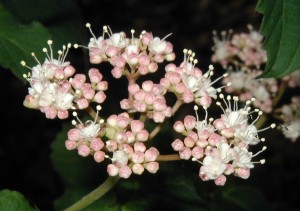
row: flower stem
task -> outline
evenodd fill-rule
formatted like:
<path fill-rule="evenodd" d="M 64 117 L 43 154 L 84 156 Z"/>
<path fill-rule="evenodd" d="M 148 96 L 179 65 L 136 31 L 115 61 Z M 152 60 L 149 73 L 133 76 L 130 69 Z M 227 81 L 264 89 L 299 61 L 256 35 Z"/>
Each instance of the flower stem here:
<path fill-rule="evenodd" d="M 101 185 L 91 192 L 69 207 L 64 210 L 67 211 L 77 211 L 82 209 L 86 207 L 101 197 L 110 190 L 111 190 L 118 181 L 119 179 L 119 177 L 108 177 Z"/>
<path fill-rule="evenodd" d="M 178 155 L 180 154 L 172 154 L 170 155 L 159 155 L 156 160 L 157 161 L 174 161 L 181 160 L 180 156 Z"/>

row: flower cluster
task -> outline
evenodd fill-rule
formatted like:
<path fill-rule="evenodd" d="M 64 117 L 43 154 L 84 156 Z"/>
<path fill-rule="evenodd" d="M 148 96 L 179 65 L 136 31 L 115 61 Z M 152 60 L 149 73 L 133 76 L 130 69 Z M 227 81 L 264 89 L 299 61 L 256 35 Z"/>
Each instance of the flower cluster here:
<path fill-rule="evenodd" d="M 174 126 L 174 130 L 185 136 L 184 140 L 177 139 L 171 144 L 175 151 L 178 151 L 181 159 L 197 161 L 202 165 L 199 174 L 202 180 L 214 180 L 217 185 L 224 185 L 226 180 L 225 175 L 233 174 L 245 179 L 249 177 L 250 169 L 254 167 L 253 157 L 260 153 L 253 154 L 248 146 L 255 145 L 264 140 L 258 137 L 258 133 L 269 128 L 274 128 L 274 124 L 267 128 L 258 131 L 254 124 L 262 113 L 259 109 L 251 110 L 250 104 L 255 102 L 250 94 L 242 98 L 246 103 L 245 107 L 239 108 L 239 97 L 233 97 L 233 105 L 230 95 L 225 99 L 222 93 L 219 97 L 224 103 L 227 108 L 223 108 L 220 102 L 215 103 L 223 109 L 223 113 L 219 119 L 214 120 L 208 117 L 207 109 L 212 105 L 214 99 L 218 98 L 218 94 L 223 88 L 229 91 L 231 83 L 227 78 L 227 73 L 214 79 L 214 68 L 211 64 L 206 72 L 196 67 L 195 53 L 190 50 L 185 49 L 183 62 L 179 65 L 170 62 L 175 59 L 175 55 L 172 44 L 165 40 L 169 35 L 162 39 L 155 37 L 149 32 L 143 31 L 137 38 L 133 29 L 129 39 L 124 32 L 113 33 L 108 25 L 103 27 L 103 35 L 97 38 L 93 33 L 90 24 L 85 24 L 92 36 L 87 47 L 75 43 L 74 48 L 82 47 L 89 49 L 89 59 L 91 64 L 95 65 L 108 61 L 112 66 L 111 74 L 117 79 L 124 77 L 128 80 L 128 95 L 120 101 L 120 106 L 123 112 L 118 114 L 112 114 L 106 118 L 100 118 L 101 104 L 107 99 L 104 91 L 108 89 L 108 83 L 103 80 L 103 76 L 97 68 L 91 68 L 88 72 L 88 78 L 83 74 L 75 74 L 75 68 L 65 61 L 70 45 L 64 46 L 62 51 L 58 51 L 58 59 L 53 59 L 52 41 L 48 41 L 49 49 L 43 49 L 47 57 L 44 63 L 40 63 L 33 53 L 38 64 L 30 69 L 23 60 L 21 64 L 27 67 L 33 72 L 24 76 L 30 84 L 29 93 L 25 98 L 24 105 L 30 108 L 39 109 L 52 119 L 56 117 L 63 119 L 68 117 L 71 110 L 74 118 L 72 122 L 74 127 L 69 130 L 65 144 L 67 150 L 77 150 L 78 154 L 84 157 L 93 156 L 95 161 L 100 163 L 105 160 L 109 161 L 107 171 L 110 176 L 118 176 L 122 178 L 128 178 L 132 173 L 140 175 L 146 170 L 151 173 L 156 173 L 159 168 L 160 153 L 158 149 L 148 144 L 158 133 L 166 121 L 175 114 L 182 104 L 193 103 L 204 109 L 205 113 L 204 121 L 200 121 L 197 112 L 196 117 L 189 115 L 185 117 L 183 122 L 177 121 Z M 235 37 L 231 49 L 240 60 L 251 61 L 249 65 L 260 65 L 253 54 L 259 52 L 263 54 L 258 47 L 261 38 L 252 31 L 250 36 L 243 35 Z M 142 76 L 159 71 L 159 63 L 168 62 L 164 68 L 164 75 L 157 84 L 147 78 L 143 80 Z M 277 87 L 269 81 L 258 81 L 259 85 L 250 81 L 248 86 L 263 87 L 273 90 Z M 79 117 L 78 110 L 85 110 L 95 119 L 82 122 Z M 260 90 L 256 96 L 259 102 L 267 104 L 265 90 Z M 176 96 L 176 101 L 172 107 L 166 98 L 167 92 Z M 216 83 L 223 79 L 225 86 L 215 87 Z M 148 130 L 148 123 L 155 124 L 154 130 Z M 251 122 L 253 113 L 257 114 L 257 118 Z M 237 52 L 243 48 L 244 54 Z M 238 85 L 234 83 L 233 90 Z M 92 109 L 96 106 L 96 112 Z M 263 159 L 258 163 L 264 163 Z"/>
<path fill-rule="evenodd" d="M 300 135 L 300 96 L 293 96 L 291 99 L 291 103 L 289 104 L 284 105 L 276 110 L 277 116 L 277 117 L 283 121 L 283 124 L 278 126 L 280 130 L 282 130 L 284 136 L 294 142 L 297 140 Z"/>
<path fill-rule="evenodd" d="M 165 77 L 161 79 L 160 84 L 164 86 L 167 90 L 174 93 L 182 102 L 187 103 L 195 102 L 197 104 L 202 106 L 209 107 L 212 102 L 212 98 L 216 100 L 217 92 L 220 92 L 223 87 L 215 88 L 213 85 L 222 78 L 228 76 L 226 74 L 212 81 L 211 78 L 214 74 L 212 65 L 209 66 L 209 70 L 205 73 L 201 70 L 194 66 L 198 63 L 197 59 L 194 59 L 195 54 L 190 50 L 184 49 L 184 61 L 178 67 L 172 63 L 167 65 L 165 69 L 166 71 Z M 229 81 L 225 86 L 230 86 L 231 84 Z"/>
<path fill-rule="evenodd" d="M 222 39 L 218 38 L 216 31 L 213 38 L 215 44 L 213 48 L 214 53 L 212 57 L 212 61 L 221 64 L 223 68 L 227 70 L 228 77 L 224 78 L 223 82 L 225 85 L 229 81 L 234 81 L 231 87 L 226 87 L 225 90 L 228 93 L 232 93 L 238 96 L 241 101 L 245 102 L 253 97 L 257 100 L 253 104 L 264 112 L 270 113 L 272 110 L 272 101 L 278 90 L 278 84 L 277 80 L 272 78 L 265 79 L 256 79 L 263 71 L 259 68 L 266 63 L 267 58 L 266 53 L 262 48 L 263 37 L 258 32 L 253 30 L 251 25 L 249 28 L 249 33 L 232 34 L 232 30 L 228 33 L 222 31 Z M 230 67 L 234 65 L 234 68 Z"/>
<path fill-rule="evenodd" d="M 118 175 L 123 178 L 128 178 L 133 173 L 141 175 L 146 168 L 150 173 L 156 173 L 159 167 L 159 163 L 155 161 L 159 154 L 159 151 L 154 147 L 147 149 L 144 143 L 148 140 L 149 135 L 148 131 L 144 129 L 144 123 L 138 120 L 134 120 L 130 118 L 128 113 L 122 113 L 118 115 L 112 115 L 108 117 L 106 121 L 103 119 L 98 120 L 98 113 L 101 108 L 98 104 L 97 109 L 97 114 L 94 121 L 89 120 L 82 124 L 75 111 L 73 115 L 77 120 L 73 120 L 73 124 L 75 127 L 68 132 L 68 139 L 65 143 L 67 149 L 72 150 L 77 149 L 79 155 L 85 157 L 91 155 L 93 156 L 95 161 L 99 163 L 103 161 L 106 157 L 113 162 L 107 166 L 107 171 L 110 176 L 114 176 Z"/>
<path fill-rule="evenodd" d="M 34 109 L 39 109 L 45 114 L 47 118 L 53 119 L 57 117 L 61 119 L 68 118 L 70 109 L 84 109 L 88 107 L 90 102 L 94 102 L 101 103 L 105 100 L 106 96 L 103 91 L 107 90 L 107 82 L 102 80 L 102 75 L 96 67 L 89 70 L 89 75 L 91 83 L 86 83 L 86 76 L 82 74 L 77 74 L 72 78 L 75 72 L 75 68 L 65 61 L 69 49 L 72 45 L 63 46 L 63 50 L 58 50 L 58 59 L 53 58 L 52 42 L 50 39 L 48 43 L 50 51 L 46 48 L 43 49 L 47 56 L 43 64 L 39 61 L 33 52 L 32 55 L 34 57 L 38 64 L 31 68 L 23 61 L 20 63 L 31 70 L 29 74 L 24 74 L 24 78 L 30 83 L 30 87 L 28 90 L 29 94 L 25 97 L 24 104 L 26 107 Z"/>
<path fill-rule="evenodd" d="M 251 170 L 256 162 L 262 164 L 266 161 L 263 159 L 257 162 L 251 160 L 267 148 L 265 147 L 260 151 L 254 154 L 250 150 L 250 146 L 264 141 L 264 138 L 259 138 L 258 133 L 265 130 L 276 127 L 274 123 L 269 127 L 259 130 L 254 126 L 262 112 L 257 109 L 251 110 L 250 104 L 255 100 L 247 101 L 245 107 L 239 108 L 238 104 L 239 100 L 236 96 L 231 99 L 230 95 L 225 99 L 224 95 L 220 94 L 220 98 L 224 103 L 226 107 L 224 109 L 220 101 L 216 103 L 224 111 L 220 118 L 214 120 L 208 117 L 207 109 L 203 107 L 205 111 L 205 119 L 201 121 L 196 113 L 196 117 L 189 115 L 185 117 L 183 122 L 179 121 L 175 122 L 174 126 L 174 130 L 183 135 L 184 139 L 176 139 L 172 144 L 173 149 L 179 152 L 180 159 L 196 161 L 201 164 L 199 175 L 203 181 L 214 180 L 216 185 L 224 185 L 226 181 L 226 175 L 233 174 L 244 179 L 248 178 Z M 253 120 L 251 118 L 254 113 L 257 113 L 257 118 Z M 195 106 L 196 112 L 199 107 Z"/>

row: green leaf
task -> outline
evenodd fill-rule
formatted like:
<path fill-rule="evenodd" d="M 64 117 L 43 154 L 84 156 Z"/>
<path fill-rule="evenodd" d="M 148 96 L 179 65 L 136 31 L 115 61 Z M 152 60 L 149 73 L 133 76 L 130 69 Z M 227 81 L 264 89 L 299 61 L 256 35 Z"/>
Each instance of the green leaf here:
<path fill-rule="evenodd" d="M 264 47 L 267 51 L 268 60 L 262 77 L 273 77 L 280 78 L 291 73 L 296 70 L 300 68 L 300 26 L 299 22 L 300 16 L 300 0 L 260 0 L 257 5 L 256 10 L 264 15 L 263 20 L 261 26 L 261 32 L 265 37 Z"/>
<path fill-rule="evenodd" d="M 28 202 L 23 195 L 16 191 L 13 191 L 5 189 L 5 190 L 0 191 L 0 210 L 15 211 L 13 210 L 24 211 L 30 211 L 34 210 L 29 204 Z"/>
<path fill-rule="evenodd" d="M 33 21 L 38 21 L 42 23 L 49 30 L 56 45 L 59 49 L 63 44 L 67 44 L 69 42 L 81 42 L 83 39 L 83 35 L 82 31 L 86 29 L 85 28 L 83 22 L 83 16 L 79 7 L 74 0 L 69 0 L 41 0 L 37 1 L 27 0 L 2 0 L 3 4 L 7 9 L 9 11 L 17 17 L 22 23 L 27 24 Z"/>
<path fill-rule="evenodd" d="M 11 14 L 6 11 L 4 7 L 0 3 L 0 65 L 11 70 L 18 78 L 23 79 L 22 74 L 29 72 L 22 65 L 21 67 L 20 61 L 24 60 L 30 65 L 34 65 L 36 64 L 31 56 L 31 52 L 41 52 L 43 46 L 45 46 L 46 42 L 50 37 L 50 35 L 47 30 L 38 22 L 34 22 L 29 25 L 23 25 L 18 22 Z"/>
<path fill-rule="evenodd" d="M 262 194 L 254 189 L 245 187 L 230 187 L 232 188 L 225 189 L 218 195 L 212 201 L 210 205 L 211 210 L 218 210 L 229 211 L 233 210 L 238 211 L 249 211 L 258 210 L 262 211 L 267 210 L 265 211 L 270 210 L 270 208 L 268 204 L 264 198 Z"/>

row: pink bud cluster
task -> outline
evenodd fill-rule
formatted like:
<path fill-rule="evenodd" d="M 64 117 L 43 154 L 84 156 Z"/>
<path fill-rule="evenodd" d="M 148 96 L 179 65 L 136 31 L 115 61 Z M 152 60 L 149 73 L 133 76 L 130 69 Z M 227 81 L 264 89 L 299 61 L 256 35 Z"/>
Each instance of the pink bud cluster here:
<path fill-rule="evenodd" d="M 140 175 L 146 170 L 151 173 L 155 173 L 159 168 L 159 164 L 155 161 L 159 155 L 159 151 L 154 147 L 147 149 L 144 143 L 148 140 L 149 135 L 148 131 L 144 128 L 144 123 L 139 120 L 134 120 L 129 117 L 128 113 L 125 112 L 118 115 L 113 115 L 109 116 L 105 124 L 104 120 L 96 121 L 97 115 L 94 122 L 90 120 L 83 124 L 81 121 L 80 124 L 73 123 L 77 126 L 68 132 L 68 139 L 65 143 L 67 149 L 69 150 L 78 149 L 78 154 L 85 157 L 89 155 L 93 156 L 95 161 L 100 163 L 106 158 L 110 159 L 113 162 L 107 166 L 107 171 L 110 176 L 114 176 L 118 175 L 123 178 L 128 178 L 132 173 Z M 73 116 L 77 116 L 76 112 Z"/>
<path fill-rule="evenodd" d="M 143 82 L 141 87 L 136 83 L 128 85 L 129 99 L 124 99 L 120 102 L 121 108 L 130 112 L 137 112 L 144 113 L 148 118 L 153 119 L 155 123 L 160 123 L 164 121 L 166 117 L 170 117 L 172 114 L 172 108 L 167 105 L 166 100 L 164 96 L 166 93 L 166 89 L 162 85 L 153 83 L 153 82 L 148 80 Z"/>
<path fill-rule="evenodd" d="M 185 103 L 189 103 L 194 102 L 199 105 L 209 107 L 212 102 L 212 98 L 217 98 L 217 91 L 220 91 L 222 87 L 217 89 L 213 87 L 214 83 L 227 75 L 225 75 L 213 81 L 211 80 L 211 76 L 214 74 L 212 65 L 209 66 L 209 70 L 205 74 L 198 68 L 194 65 L 198 63 L 197 59 L 194 59 L 195 54 L 190 50 L 184 49 L 184 60 L 179 67 L 172 63 L 166 66 L 166 72 L 165 77 L 160 80 L 160 84 L 164 86 L 169 92 L 174 92 L 177 97 Z M 229 87 L 230 83 L 227 84 Z"/>
<path fill-rule="evenodd" d="M 254 67 L 259 68 L 261 65 L 266 63 L 267 59 L 266 51 L 263 50 L 262 47 L 263 36 L 258 32 L 253 30 L 252 26 L 248 25 L 249 33 L 241 33 L 232 35 L 232 30 L 227 33 L 224 30 L 221 34 L 221 38 L 218 37 L 216 32 L 214 31 L 213 35 L 214 45 L 212 49 L 215 52 L 212 56 L 212 61 L 216 63 L 220 63 L 225 69 L 231 64 L 241 67 Z"/>
<path fill-rule="evenodd" d="M 158 63 L 161 63 L 166 60 L 171 61 L 175 59 L 175 55 L 173 52 L 173 47 L 171 43 L 164 40 L 169 36 L 162 39 L 155 37 L 149 32 L 143 31 L 138 38 L 134 36 L 135 31 L 131 29 L 131 38 L 127 38 L 125 32 L 113 33 L 108 25 L 103 27 L 103 35 L 97 38 L 93 33 L 91 29 L 91 25 L 89 23 L 85 25 L 90 29 L 90 31 L 93 36 L 90 40 L 88 46 L 90 58 L 90 62 L 93 64 L 98 64 L 104 61 L 108 61 L 113 65 L 112 74 L 115 78 L 119 78 L 123 75 L 132 74 L 134 72 L 141 75 L 147 75 L 145 74 L 156 72 L 158 68 Z M 77 48 L 79 45 L 75 45 Z"/>
<path fill-rule="evenodd" d="M 179 121 L 175 122 L 173 127 L 175 131 L 183 135 L 183 139 L 176 139 L 172 144 L 173 149 L 179 153 L 181 159 L 196 161 L 201 164 L 199 175 L 203 181 L 214 180 L 216 185 L 224 185 L 226 181 L 226 175 L 234 174 L 236 176 L 246 179 L 250 176 L 250 169 L 254 168 L 254 163 L 259 163 L 263 164 L 266 160 L 261 160 L 257 162 L 250 161 L 254 157 L 267 148 L 265 147 L 259 152 L 255 154 L 252 153 L 249 146 L 258 144 L 265 139 L 258 137 L 258 133 L 269 128 L 275 128 L 274 124 L 267 128 L 260 130 L 257 129 L 254 124 L 259 118 L 262 112 L 258 110 L 251 111 L 250 105 L 252 101 L 247 101 L 246 105 L 240 109 L 238 106 L 238 97 L 233 97 L 233 104 L 230 96 L 228 96 L 226 100 L 221 93 L 220 99 L 224 101 L 226 108 L 223 108 L 220 102 L 216 104 L 221 107 L 223 111 L 223 113 L 220 118 L 213 120 L 212 118 L 208 119 L 208 113 L 206 108 L 204 106 L 205 118 L 203 121 L 199 120 L 198 114 L 196 112 L 196 117 L 189 115 L 185 117 L 183 122 Z M 257 118 L 251 122 L 248 122 L 253 113 L 257 113 Z M 195 109 L 197 112 L 198 108 L 196 105 Z"/>
<path fill-rule="evenodd" d="M 294 142 L 299 138 L 300 134 L 300 96 L 294 96 L 291 98 L 291 102 L 290 104 L 286 104 L 276 110 L 277 116 L 277 117 L 283 121 L 283 124 L 278 126 L 278 129 L 282 130 L 284 136 Z"/>
<path fill-rule="evenodd" d="M 93 68 L 89 70 L 89 76 L 92 83 L 86 83 L 86 77 L 82 74 L 78 74 L 71 78 L 75 72 L 75 68 L 65 61 L 68 51 L 71 45 L 63 46 L 63 50 L 58 51 L 58 59 L 53 58 L 52 42 L 50 39 L 48 42 L 50 53 L 45 47 L 43 50 L 47 56 L 44 63 L 40 63 L 33 52 L 32 55 L 39 64 L 31 68 L 23 61 L 20 63 L 30 69 L 32 71 L 26 75 L 24 73 L 24 78 L 29 82 L 30 86 L 28 90 L 29 94 L 25 97 L 24 106 L 34 109 L 38 109 L 46 115 L 46 118 L 53 119 L 57 117 L 60 119 L 68 118 L 70 109 L 76 109 L 75 103 L 77 104 L 77 108 L 82 109 L 87 108 L 90 102 L 95 101 L 93 102 L 101 103 L 105 100 L 106 96 L 103 91 L 107 89 L 107 82 L 102 81 L 102 76 L 98 69 Z"/>
<path fill-rule="evenodd" d="M 222 32 L 222 41 L 218 38 L 216 33 L 214 33 L 214 40 L 215 44 L 213 48 L 214 53 L 212 57 L 212 61 L 220 64 L 228 71 L 228 77 L 223 80 L 223 84 L 227 84 L 229 81 L 233 82 L 230 87 L 225 88 L 226 92 L 239 96 L 240 100 L 244 102 L 254 97 L 256 100 L 253 105 L 265 112 L 269 113 L 273 110 L 272 105 L 272 101 L 278 90 L 278 84 L 277 80 L 272 78 L 262 79 L 256 79 L 262 72 L 259 66 L 266 64 L 266 53 L 262 48 L 263 37 L 258 32 L 253 30 L 251 26 L 249 26 L 250 32 L 248 33 L 232 34 L 232 30 L 227 34 L 226 32 Z M 235 72 L 230 66 L 231 65 L 235 66 Z"/>

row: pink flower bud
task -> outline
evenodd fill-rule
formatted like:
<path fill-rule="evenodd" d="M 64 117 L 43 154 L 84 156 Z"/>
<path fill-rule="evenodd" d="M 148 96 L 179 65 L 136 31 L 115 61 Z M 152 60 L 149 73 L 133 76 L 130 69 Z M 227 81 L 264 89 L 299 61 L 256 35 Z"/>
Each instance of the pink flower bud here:
<path fill-rule="evenodd" d="M 84 109 L 88 107 L 89 105 L 89 101 L 88 103 L 87 99 L 83 98 L 76 101 L 76 102 L 79 109 Z"/>
<path fill-rule="evenodd" d="M 122 56 L 120 56 L 116 58 L 115 61 L 115 66 L 122 69 L 125 67 L 126 61 Z"/>
<path fill-rule="evenodd" d="M 175 53 L 169 53 L 171 54 L 167 54 L 165 58 L 166 58 L 166 60 L 170 62 L 170 61 L 174 61 L 176 57 Z"/>
<path fill-rule="evenodd" d="M 75 128 L 71 129 L 70 129 L 67 134 L 69 140 L 74 141 L 78 141 L 76 140 L 80 139 L 81 135 L 80 137 L 81 131 L 79 129 Z"/>
<path fill-rule="evenodd" d="M 129 178 L 129 177 L 132 173 L 132 169 L 131 171 L 130 167 L 126 166 L 122 166 L 119 170 L 119 175 L 121 178 L 125 178 L 125 179 Z"/>
<path fill-rule="evenodd" d="M 132 120 L 130 124 L 131 128 L 131 131 L 134 133 L 139 133 L 144 127 L 144 123 L 139 120 Z"/>
<path fill-rule="evenodd" d="M 142 65 L 138 67 L 138 71 L 141 75 L 145 75 L 148 74 L 149 71 L 148 66 Z"/>
<path fill-rule="evenodd" d="M 210 106 L 212 102 L 212 98 L 210 96 L 206 95 L 207 96 L 204 96 L 200 98 L 198 98 L 195 100 L 197 104 L 198 104 L 202 106 L 208 107 Z"/>
<path fill-rule="evenodd" d="M 211 146 L 215 146 L 219 143 L 221 142 L 222 138 L 219 134 L 215 133 L 212 133 L 209 138 L 208 141 Z"/>
<path fill-rule="evenodd" d="M 173 141 L 171 145 L 172 147 L 175 151 L 179 151 L 183 150 L 184 145 L 182 141 L 178 139 L 175 139 L 175 141 Z"/>
<path fill-rule="evenodd" d="M 198 146 L 202 148 L 204 148 L 208 145 L 208 141 L 205 139 L 201 139 L 197 141 L 196 144 Z"/>
<path fill-rule="evenodd" d="M 232 164 L 227 164 L 226 171 L 225 169 L 224 174 L 229 175 L 233 173 L 234 172 L 234 168 Z"/>
<path fill-rule="evenodd" d="M 153 37 L 151 33 L 147 32 L 143 34 L 142 33 L 141 39 L 143 44 L 145 45 L 149 45 L 149 44 L 153 39 Z"/>
<path fill-rule="evenodd" d="M 102 151 L 98 151 L 94 153 L 94 157 L 93 155 L 95 161 L 99 163 L 103 161 L 104 161 L 105 157 L 105 153 Z"/>
<path fill-rule="evenodd" d="M 184 118 L 184 125 L 186 129 L 187 130 L 189 131 L 194 129 L 196 124 L 196 118 L 194 116 L 188 115 Z"/>
<path fill-rule="evenodd" d="M 225 126 L 222 119 L 220 118 L 221 119 L 216 119 L 213 123 L 214 127 L 218 130 L 221 130 L 225 128 Z"/>
<path fill-rule="evenodd" d="M 137 84 L 130 84 L 129 83 L 128 88 L 129 93 L 133 95 L 140 90 L 139 85 Z"/>
<path fill-rule="evenodd" d="M 55 108 L 51 107 L 45 107 L 44 110 L 46 117 L 46 118 L 50 119 L 54 119 L 57 115 L 57 110 Z"/>
<path fill-rule="evenodd" d="M 65 141 L 65 145 L 68 150 L 72 150 L 76 148 L 77 148 L 77 143 L 75 141 L 67 140 Z"/>
<path fill-rule="evenodd" d="M 144 102 L 136 101 L 135 101 L 133 105 L 135 109 L 139 112 L 145 112 L 147 108 L 145 103 Z"/>
<path fill-rule="evenodd" d="M 114 114 L 110 116 L 109 116 L 107 120 L 107 123 L 112 126 L 115 127 L 117 126 L 117 122 L 118 116 Z"/>
<path fill-rule="evenodd" d="M 107 171 L 109 175 L 110 176 L 114 176 L 118 175 L 119 171 L 119 168 L 113 164 L 109 164 L 107 167 Z"/>
<path fill-rule="evenodd" d="M 176 84 L 175 88 L 175 92 L 181 94 L 183 94 L 185 92 L 186 88 L 186 87 L 183 83 L 180 83 Z"/>
<path fill-rule="evenodd" d="M 203 157 L 204 156 L 204 152 L 203 148 L 199 147 L 200 146 L 195 146 L 192 150 L 192 156 L 197 159 L 199 159 Z"/>
<path fill-rule="evenodd" d="M 65 119 L 69 117 L 69 112 L 66 110 L 58 110 L 57 113 L 58 118 L 61 119 Z"/>
<path fill-rule="evenodd" d="M 117 121 L 117 127 L 122 128 L 126 128 L 128 125 L 130 120 L 127 116 L 120 114 L 119 116 L 118 114 Z"/>
<path fill-rule="evenodd" d="M 74 88 L 75 89 L 80 89 L 83 84 L 84 84 L 86 80 L 86 76 L 83 74 L 76 74 L 72 81 L 71 80 L 72 85 Z"/>
<path fill-rule="evenodd" d="M 107 56 L 111 57 L 115 57 L 118 53 L 119 52 L 118 48 L 113 46 L 109 46 L 106 50 L 105 52 Z"/>
<path fill-rule="evenodd" d="M 138 133 L 137 133 L 136 137 L 136 141 L 143 141 L 141 142 L 147 141 L 149 136 L 149 132 L 147 130 L 143 129 L 143 130 Z"/>
<path fill-rule="evenodd" d="M 150 59 L 149 56 L 143 53 L 142 52 L 139 56 L 139 61 L 140 65 L 145 66 L 146 66 L 150 63 Z"/>
<path fill-rule="evenodd" d="M 172 84 L 176 85 L 177 84 L 181 81 L 181 77 L 179 73 L 171 71 L 169 73 L 168 71 L 165 75 L 165 76 L 171 83 Z"/>
<path fill-rule="evenodd" d="M 93 151 L 98 151 L 102 149 L 104 146 L 104 145 L 103 141 L 99 138 L 93 138 L 90 144 L 91 149 L 95 150 Z"/>
<path fill-rule="evenodd" d="M 158 63 L 162 63 L 164 60 L 164 56 L 160 54 L 155 54 L 154 59 L 154 61 Z"/>
<path fill-rule="evenodd" d="M 57 68 L 54 73 L 54 77 L 59 80 L 63 79 L 64 78 L 65 78 L 63 69 L 61 68 Z"/>
<path fill-rule="evenodd" d="M 67 78 L 72 76 L 75 72 L 75 68 L 73 66 L 69 65 L 70 66 L 65 67 L 63 71 L 64 71 L 64 74 Z"/>
<path fill-rule="evenodd" d="M 78 150 L 78 154 L 84 157 L 88 156 L 89 155 L 91 151 L 89 147 L 85 145 L 81 145 L 77 148 Z"/>
<path fill-rule="evenodd" d="M 142 84 L 142 89 L 147 92 L 150 92 L 151 91 L 153 86 L 153 82 L 149 80 L 148 81 L 144 81 Z"/>
<path fill-rule="evenodd" d="M 223 186 L 224 185 L 226 181 L 226 178 L 223 174 L 221 175 L 217 178 L 214 180 L 215 184 L 219 186 Z"/>
<path fill-rule="evenodd" d="M 146 145 L 145 147 L 144 143 L 140 142 L 136 142 L 134 145 L 134 151 L 138 152 L 136 151 L 145 152 L 146 150 Z"/>
<path fill-rule="evenodd" d="M 243 179 L 245 179 L 249 178 L 250 174 L 250 169 L 246 168 L 238 168 L 236 169 L 235 170 L 235 174 Z"/>
<path fill-rule="evenodd" d="M 144 153 L 139 151 L 133 153 L 131 158 L 133 163 L 143 163 L 144 161 Z"/>
<path fill-rule="evenodd" d="M 146 163 L 144 166 L 148 171 L 149 172 L 153 174 L 157 172 L 159 168 L 159 163 L 157 162 L 148 162 L 150 163 Z"/>
<path fill-rule="evenodd" d="M 156 160 L 160 153 L 159 152 L 155 147 L 151 147 L 150 149 L 146 150 L 145 155 L 145 161 L 147 162 L 151 162 Z"/>
<path fill-rule="evenodd" d="M 28 108 L 37 109 L 39 107 L 39 103 L 37 99 L 30 95 L 27 95 L 25 98 L 24 102 L 23 100 L 23 105 Z"/>
<path fill-rule="evenodd" d="M 145 97 L 145 93 L 146 94 L 144 90 L 140 90 L 138 91 L 134 94 L 134 98 L 139 101 L 143 101 Z"/>
<path fill-rule="evenodd" d="M 157 111 L 164 111 L 167 107 L 165 98 L 157 98 L 153 103 L 153 109 Z"/>
<path fill-rule="evenodd" d="M 128 144 L 122 144 L 122 148 L 123 150 L 126 154 L 128 158 L 132 158 L 131 157 L 134 151 L 132 147 Z"/>
<path fill-rule="evenodd" d="M 118 67 L 114 67 L 111 71 L 112 74 L 114 78 L 118 79 L 122 77 L 123 71 L 124 70 Z"/>
<path fill-rule="evenodd" d="M 97 84 L 97 88 L 96 86 L 97 90 L 102 91 L 104 91 L 108 89 L 108 85 L 107 81 L 102 81 L 98 83 Z"/>
<path fill-rule="evenodd" d="M 82 93 L 85 99 L 86 98 L 87 100 L 91 100 L 93 99 L 95 94 L 95 89 L 94 91 L 91 87 L 91 84 L 86 83 L 82 85 L 81 88 Z"/>
<path fill-rule="evenodd" d="M 189 103 L 193 102 L 194 98 L 194 96 L 192 92 L 190 90 L 186 89 L 184 93 L 182 95 L 182 99 L 184 102 L 185 103 Z"/>
<path fill-rule="evenodd" d="M 230 138 L 234 137 L 235 131 L 235 129 L 233 128 L 226 128 L 221 131 L 221 135 L 225 137 L 226 138 Z"/>
<path fill-rule="evenodd" d="M 165 117 L 162 112 L 160 112 L 154 111 L 153 114 L 153 119 L 155 123 L 162 123 L 164 121 Z"/>
<path fill-rule="evenodd" d="M 108 151 L 112 152 L 116 150 L 117 150 L 118 146 L 117 142 L 113 140 L 109 140 L 107 141 L 106 142 L 106 147 L 108 150 Z"/>
<path fill-rule="evenodd" d="M 193 138 L 192 140 L 192 138 L 188 136 L 184 138 L 184 143 L 186 147 L 191 148 L 195 145 L 195 142 Z"/>
<path fill-rule="evenodd" d="M 170 80 L 166 78 L 161 78 L 160 82 L 160 86 L 161 85 L 167 89 L 171 86 Z"/>
<path fill-rule="evenodd" d="M 148 105 L 152 105 L 155 99 L 155 96 L 151 93 L 146 93 L 145 96 L 144 102 Z"/>
<path fill-rule="evenodd" d="M 103 91 L 99 91 L 94 95 L 94 99 L 93 100 L 98 103 L 99 103 L 99 104 L 104 102 L 106 98 L 106 96 L 104 92 Z"/>
<path fill-rule="evenodd" d="M 185 147 L 180 151 L 179 152 L 180 158 L 186 160 L 190 159 L 191 155 L 191 150 L 189 148 Z"/>
<path fill-rule="evenodd" d="M 148 69 L 150 73 L 153 73 L 157 71 L 158 70 L 158 66 L 157 63 L 153 62 L 152 62 L 148 65 Z"/>
<path fill-rule="evenodd" d="M 133 165 L 132 168 L 133 173 L 138 174 L 136 175 L 140 175 L 144 172 L 144 168 L 142 164 L 139 164 L 137 163 Z"/>
<path fill-rule="evenodd" d="M 101 81 L 103 77 L 103 76 L 99 71 L 99 69 L 95 68 L 91 68 L 88 73 L 91 83 L 95 83 L 96 84 L 100 82 L 101 82 Z"/>
<path fill-rule="evenodd" d="M 120 105 L 122 109 L 127 110 L 131 108 L 131 104 L 129 100 L 128 99 L 124 99 L 120 101 Z"/>
<path fill-rule="evenodd" d="M 176 121 L 173 126 L 173 128 L 176 132 L 181 133 L 183 133 L 185 130 L 184 124 L 180 121 Z"/>
<path fill-rule="evenodd" d="M 129 144 L 135 141 L 135 134 L 134 133 L 130 131 L 126 131 L 126 133 L 125 133 L 127 138 L 127 142 L 125 142 Z"/>
<path fill-rule="evenodd" d="M 104 60 L 102 59 L 107 57 L 106 56 L 103 51 L 104 50 L 102 50 L 98 48 L 89 48 L 89 52 L 90 62 L 92 64 L 99 64 Z"/>

